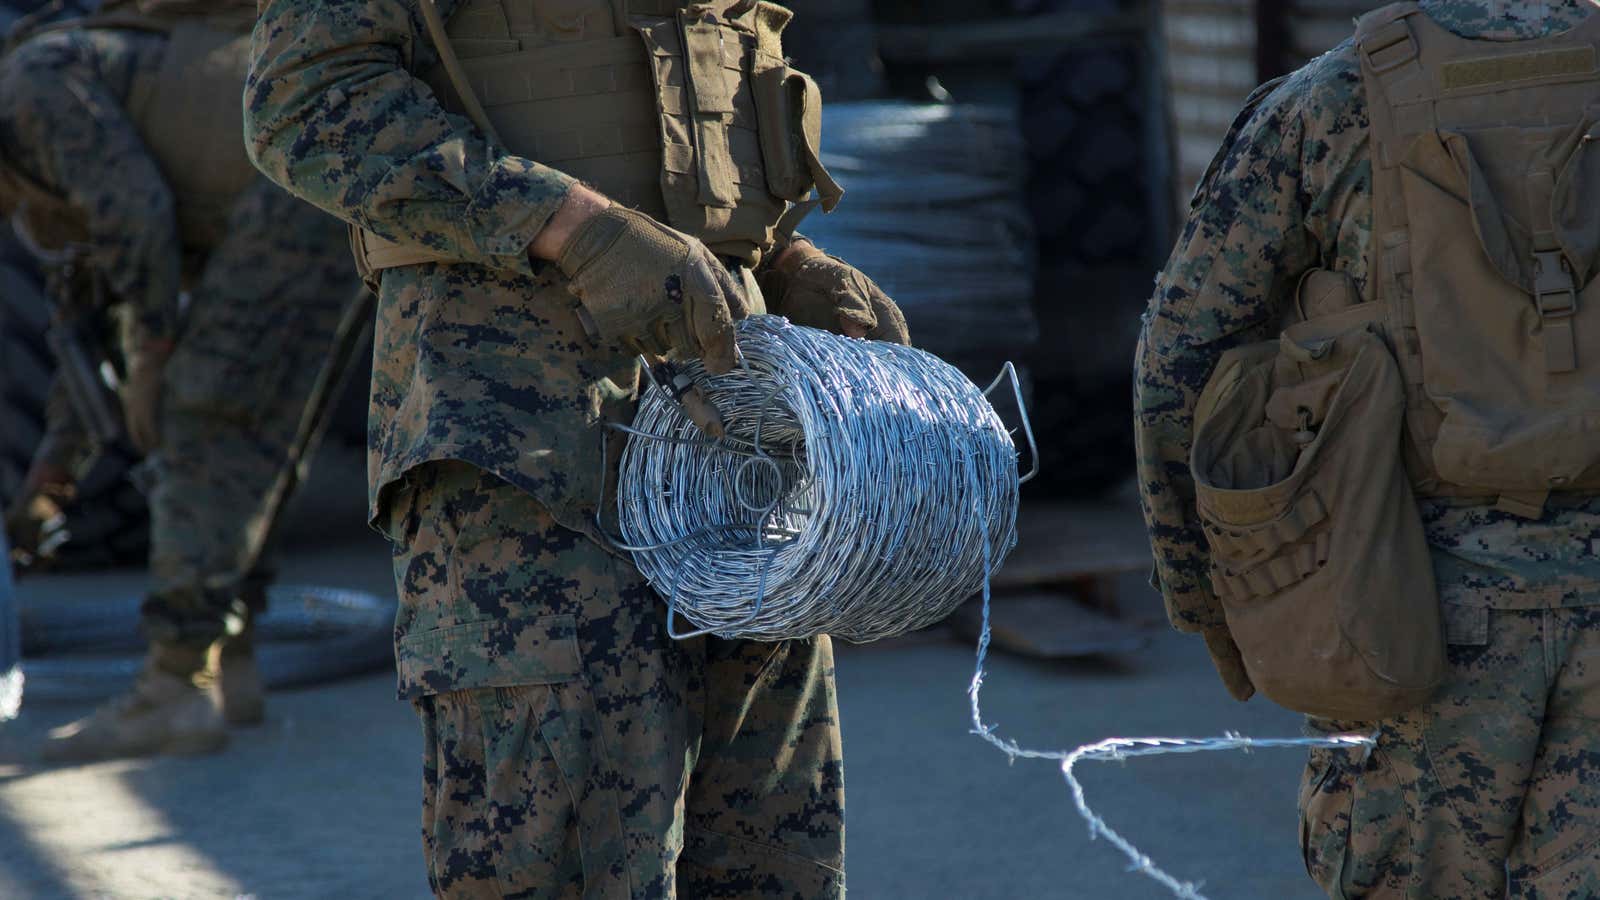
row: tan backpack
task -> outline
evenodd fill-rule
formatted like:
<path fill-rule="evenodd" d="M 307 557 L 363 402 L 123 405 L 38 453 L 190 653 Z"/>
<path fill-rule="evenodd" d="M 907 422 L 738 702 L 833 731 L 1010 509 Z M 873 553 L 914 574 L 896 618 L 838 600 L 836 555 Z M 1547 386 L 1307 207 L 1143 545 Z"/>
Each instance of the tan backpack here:
<path fill-rule="evenodd" d="M 1527 517 L 1538 517 L 1549 493 L 1600 490 L 1600 169 L 1600 14 L 1564 33 L 1516 42 L 1476 41 L 1455 36 L 1406 1 L 1373 12 L 1359 20 L 1356 37 L 1371 120 L 1374 218 L 1371 296 L 1365 304 L 1347 287 L 1331 315 L 1310 314 L 1273 345 L 1236 350 L 1214 376 L 1198 417 L 1193 462 L 1199 505 L 1214 556 L 1213 583 L 1253 680 L 1269 697 L 1294 709 L 1341 718 L 1375 718 L 1421 702 L 1444 669 L 1439 613 L 1413 496 L 1471 497 Z M 1326 514 L 1303 530 L 1307 505 Z M 1316 273 L 1303 285 L 1326 284 L 1332 273 Z M 1309 427 L 1289 413 L 1309 409 Z M 1235 533 L 1257 536 L 1248 548 Z"/>

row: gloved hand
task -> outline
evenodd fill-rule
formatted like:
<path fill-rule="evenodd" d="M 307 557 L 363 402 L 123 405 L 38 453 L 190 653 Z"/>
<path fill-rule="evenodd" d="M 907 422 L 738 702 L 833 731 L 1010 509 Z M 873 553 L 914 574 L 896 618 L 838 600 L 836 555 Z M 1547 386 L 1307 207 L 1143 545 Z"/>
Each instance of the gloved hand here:
<path fill-rule="evenodd" d="M 152 341 L 139 344 L 129 353 L 125 374 L 120 392 L 125 424 L 130 440 L 141 453 L 148 454 L 158 447 L 161 439 L 160 418 L 165 366 L 172 352 L 171 341 Z"/>
<path fill-rule="evenodd" d="M 760 285 L 772 312 L 786 317 L 796 324 L 823 329 L 846 335 L 910 345 L 905 318 L 896 304 L 866 275 L 838 258 L 827 255 L 806 241 L 798 241 L 789 245 L 760 276 Z"/>
<path fill-rule="evenodd" d="M 1241 653 L 1226 626 L 1217 625 L 1205 628 L 1201 632 L 1212 660 L 1228 691 L 1233 698 L 1241 702 L 1246 701 L 1255 694 L 1255 688 L 1244 666 Z"/>
<path fill-rule="evenodd" d="M 60 466 L 36 463 L 28 472 L 4 518 L 6 536 L 14 557 L 23 563 L 40 558 L 49 558 L 66 538 L 64 509 L 74 496 L 75 487 L 69 473 Z"/>
<path fill-rule="evenodd" d="M 735 359 L 734 320 L 747 314 L 742 290 L 729 272 L 700 241 L 674 230 L 642 213 L 613 204 L 584 224 L 561 251 L 556 264 L 570 279 L 570 286 L 604 337 L 632 340 L 652 354 L 700 357 L 708 373 L 723 374 L 732 369 Z"/>

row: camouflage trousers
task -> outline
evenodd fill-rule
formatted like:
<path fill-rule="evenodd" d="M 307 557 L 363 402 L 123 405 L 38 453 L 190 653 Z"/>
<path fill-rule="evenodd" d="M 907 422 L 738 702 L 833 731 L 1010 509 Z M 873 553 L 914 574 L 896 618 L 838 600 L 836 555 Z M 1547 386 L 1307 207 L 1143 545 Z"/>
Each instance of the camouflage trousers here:
<path fill-rule="evenodd" d="M 1300 791 L 1301 841 L 1308 871 L 1330 897 L 1435 900 L 1573 900 L 1600 897 L 1600 607 L 1509 610 L 1447 606 L 1449 667 L 1446 685 L 1424 708 L 1378 723 L 1311 721 L 1312 729 L 1377 732 L 1377 745 L 1370 750 L 1316 750 L 1311 754 Z"/>
<path fill-rule="evenodd" d="M 264 602 L 260 557 L 274 524 L 310 458 L 293 459 L 290 452 L 318 377 L 330 359 L 339 321 L 358 292 L 343 224 L 260 178 L 235 201 L 226 238 L 205 259 L 174 355 L 167 365 L 162 404 L 162 445 L 154 457 L 155 485 L 151 493 L 150 593 L 144 607 L 147 634 L 205 644 Z"/>
<path fill-rule="evenodd" d="M 400 596 L 396 643 L 400 694 L 416 703 L 424 736 L 422 835 L 430 882 L 437 896 L 451 898 L 823 898 L 843 896 L 843 776 L 831 647 L 828 638 L 780 643 L 668 638 L 663 603 L 631 565 L 556 522 L 538 500 L 463 461 L 441 461 L 412 468 L 386 510 Z"/>

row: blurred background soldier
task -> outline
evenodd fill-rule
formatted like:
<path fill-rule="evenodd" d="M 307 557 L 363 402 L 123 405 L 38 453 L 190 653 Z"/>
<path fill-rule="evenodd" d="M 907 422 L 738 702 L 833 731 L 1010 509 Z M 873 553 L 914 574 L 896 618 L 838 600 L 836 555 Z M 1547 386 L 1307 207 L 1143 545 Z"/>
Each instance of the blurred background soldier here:
<path fill-rule="evenodd" d="M 150 653 L 131 690 L 88 717 L 52 733 L 44 755 L 61 761 L 216 750 L 226 743 L 226 724 L 258 723 L 263 715 L 262 690 L 252 650 L 251 616 L 263 606 L 268 575 L 259 563 L 264 542 L 305 458 L 308 400 L 357 290 L 341 225 L 256 175 L 242 150 L 239 93 L 244 75 L 253 3 L 148 1 L 111 4 L 91 17 L 20 28 L 0 65 L 0 203 L 23 237 L 53 269 L 59 318 L 77 319 L 93 360 L 101 334 L 115 343 L 121 413 L 128 438 L 144 453 L 151 511 L 150 588 L 141 610 Z M 37 553 L 96 446 L 117 431 L 114 402 L 108 428 L 79 372 L 57 372 L 48 433 L 7 516 L 7 531 L 18 548 Z"/>
<path fill-rule="evenodd" d="M 1276 336 L 1287 321 L 1336 334 L 1333 323 L 1380 322 L 1404 380 L 1406 469 L 1418 498 L 1442 608 L 1447 657 L 1442 686 L 1420 707 L 1375 721 L 1311 720 L 1312 728 L 1377 734 L 1377 748 L 1313 752 L 1300 792 L 1302 843 L 1308 871 L 1332 897 L 1600 897 L 1600 779 L 1593 756 L 1600 705 L 1600 563 L 1592 548 L 1600 533 L 1600 451 L 1593 424 L 1600 343 L 1593 213 L 1600 196 L 1592 147 L 1600 21 L 1590 0 L 1539 3 L 1426 0 L 1386 7 L 1362 18 L 1356 38 L 1252 95 L 1196 192 L 1188 221 L 1151 301 L 1137 357 L 1136 424 L 1142 497 L 1168 611 L 1177 628 L 1201 633 L 1230 692 L 1248 699 L 1262 655 L 1240 651 L 1242 623 L 1298 581 L 1385 562 L 1311 555 L 1309 567 L 1294 561 L 1323 523 L 1285 516 L 1281 543 L 1250 573 L 1214 565 L 1199 513 L 1190 462 L 1199 398 L 1225 350 Z M 1300 471 L 1294 446 L 1317 445 L 1324 407 L 1308 398 L 1298 424 L 1254 424 L 1258 446 L 1289 447 L 1279 472 Z M 1327 339 L 1307 353 L 1330 353 Z"/>
<path fill-rule="evenodd" d="M 665 605 L 633 566 L 593 541 L 604 424 L 630 418 L 640 385 L 639 353 L 702 358 L 713 373 L 734 365 L 733 319 L 761 309 L 760 277 L 772 311 L 858 335 L 905 341 L 899 309 L 856 269 L 780 232 L 780 218 L 816 188 L 829 208 L 839 195 L 817 158 L 816 86 L 786 65 L 778 39 L 791 14 L 769 3 L 607 2 L 372 0 L 336 4 L 278 0 L 263 6 L 246 100 L 248 141 L 258 166 L 295 192 L 361 227 L 358 261 L 380 288 L 369 469 L 372 520 L 394 541 L 400 612 L 395 636 L 400 696 L 416 703 L 425 730 L 424 840 L 432 886 L 442 896 L 552 895 L 836 897 L 843 893 L 843 783 L 829 639 L 768 643 L 667 637 Z"/>

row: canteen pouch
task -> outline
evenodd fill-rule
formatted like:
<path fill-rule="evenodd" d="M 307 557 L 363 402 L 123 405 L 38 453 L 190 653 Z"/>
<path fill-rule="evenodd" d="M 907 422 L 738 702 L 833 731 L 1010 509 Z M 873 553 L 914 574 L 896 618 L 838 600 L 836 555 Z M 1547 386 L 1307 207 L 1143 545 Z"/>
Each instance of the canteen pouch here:
<path fill-rule="evenodd" d="M 760 3 L 756 15 L 756 49 L 752 61 L 752 87 L 767 188 L 774 197 L 793 202 L 804 201 L 815 186 L 825 212 L 833 210 L 843 192 L 824 167 L 820 159 L 822 98 L 818 84 L 808 75 L 790 67 L 782 55 L 780 33 L 793 13 L 774 4 Z"/>
<path fill-rule="evenodd" d="M 1226 353 L 1201 398 L 1191 461 L 1199 512 L 1212 557 L 1212 584 L 1252 682 L 1268 697 L 1286 708 L 1325 718 L 1367 720 L 1391 716 L 1424 703 L 1443 678 L 1445 662 L 1441 617 L 1425 535 L 1402 459 L 1404 395 L 1400 371 L 1372 320 L 1380 304 L 1365 304 L 1288 328 L 1278 341 L 1246 346 Z"/>

